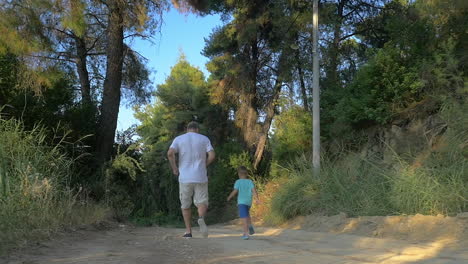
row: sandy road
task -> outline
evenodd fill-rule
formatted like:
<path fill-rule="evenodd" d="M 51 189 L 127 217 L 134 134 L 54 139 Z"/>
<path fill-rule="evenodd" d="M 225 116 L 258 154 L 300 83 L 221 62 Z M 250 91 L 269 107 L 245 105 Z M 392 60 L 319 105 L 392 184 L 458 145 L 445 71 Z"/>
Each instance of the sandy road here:
<path fill-rule="evenodd" d="M 6 258 L 0 258 L 0 263 L 21 264 L 77 263 L 98 264 L 139 263 L 143 264 L 184 263 L 190 264 L 207 263 L 238 263 L 273 264 L 286 263 L 309 264 L 330 264 L 385 263 L 412 264 L 416 263 L 435 264 L 461 264 L 468 263 L 468 247 L 454 241 L 446 240 L 424 243 L 411 243 L 399 240 L 372 238 L 352 235 L 310 232 L 299 230 L 264 228 L 258 228 L 257 233 L 250 241 L 244 241 L 240 239 L 238 227 L 219 225 L 210 227 L 210 237 L 206 239 L 200 238 L 199 234 L 194 232 L 195 238 L 187 240 L 179 237 L 184 230 L 158 227 L 138 228 L 127 227 L 106 231 L 97 231 L 83 230 L 74 232 L 22 252 L 18 252 Z"/>

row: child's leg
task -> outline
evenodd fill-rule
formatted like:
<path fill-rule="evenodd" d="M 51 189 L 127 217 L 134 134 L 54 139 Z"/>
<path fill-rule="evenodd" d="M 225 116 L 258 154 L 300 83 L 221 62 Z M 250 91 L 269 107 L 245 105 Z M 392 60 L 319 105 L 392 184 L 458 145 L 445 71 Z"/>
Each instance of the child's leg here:
<path fill-rule="evenodd" d="M 242 218 L 243 222 L 243 233 L 244 235 L 248 235 L 249 233 L 249 228 L 248 219 L 250 218 Z"/>
<path fill-rule="evenodd" d="M 242 220 L 243 228 L 243 232 L 244 236 L 245 236 L 249 234 L 249 206 L 248 206 L 244 204 L 240 204 L 238 205 L 239 211 L 239 216 Z"/>
<path fill-rule="evenodd" d="M 251 235 L 255 234 L 255 232 L 254 228 L 252 224 L 251 217 L 249 216 L 247 221 L 248 227 L 249 235 Z"/>

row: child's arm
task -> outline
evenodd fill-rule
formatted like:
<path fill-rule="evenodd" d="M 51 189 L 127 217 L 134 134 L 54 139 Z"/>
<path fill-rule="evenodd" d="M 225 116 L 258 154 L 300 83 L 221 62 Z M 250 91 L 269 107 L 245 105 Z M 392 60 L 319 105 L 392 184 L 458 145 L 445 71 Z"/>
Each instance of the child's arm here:
<path fill-rule="evenodd" d="M 236 190 L 235 188 L 230 194 L 227 199 L 227 201 L 230 201 L 238 192 L 237 188 Z"/>
<path fill-rule="evenodd" d="M 259 196 L 255 188 L 252 189 L 252 193 L 253 193 L 257 203 L 261 203 L 260 202 Z"/>

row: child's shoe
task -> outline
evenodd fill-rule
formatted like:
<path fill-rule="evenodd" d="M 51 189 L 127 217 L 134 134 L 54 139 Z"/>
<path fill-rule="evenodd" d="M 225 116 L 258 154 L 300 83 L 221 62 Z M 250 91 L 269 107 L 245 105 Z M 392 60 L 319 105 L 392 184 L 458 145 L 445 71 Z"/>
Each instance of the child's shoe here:
<path fill-rule="evenodd" d="M 244 240 L 249 240 L 250 237 L 247 235 L 243 235 L 242 238 Z"/>

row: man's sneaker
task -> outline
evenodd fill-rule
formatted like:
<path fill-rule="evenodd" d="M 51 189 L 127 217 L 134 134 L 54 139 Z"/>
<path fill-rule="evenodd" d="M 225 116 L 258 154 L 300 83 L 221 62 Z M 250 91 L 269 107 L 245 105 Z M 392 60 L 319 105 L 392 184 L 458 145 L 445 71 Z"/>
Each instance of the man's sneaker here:
<path fill-rule="evenodd" d="M 183 238 L 192 238 L 192 234 L 190 233 L 185 233 L 183 236 Z"/>
<path fill-rule="evenodd" d="M 206 238 L 208 237 L 208 229 L 205 222 L 203 218 L 199 218 L 198 220 L 198 224 L 200 228 L 200 232 L 201 232 L 203 237 Z"/>
<path fill-rule="evenodd" d="M 254 230 L 253 226 L 249 226 L 249 235 L 251 235 L 255 234 L 255 230 Z"/>
<path fill-rule="evenodd" d="M 250 237 L 247 235 L 243 235 L 242 238 L 244 240 L 249 240 Z"/>

